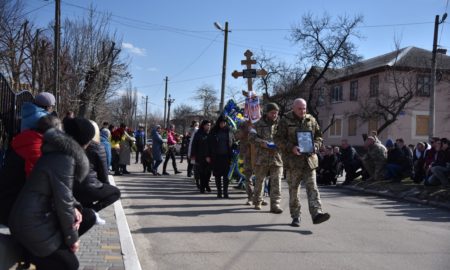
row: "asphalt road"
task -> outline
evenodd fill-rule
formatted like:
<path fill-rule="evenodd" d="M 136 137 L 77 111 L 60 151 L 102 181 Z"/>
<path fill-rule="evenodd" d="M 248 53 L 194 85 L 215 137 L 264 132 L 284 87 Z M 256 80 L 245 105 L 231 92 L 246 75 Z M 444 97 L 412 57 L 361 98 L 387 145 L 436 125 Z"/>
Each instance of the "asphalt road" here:
<path fill-rule="evenodd" d="M 450 211 L 372 196 L 367 196 L 342 189 L 332 188 L 321 188 L 323 209 L 331 214 L 331 218 L 328 222 L 318 225 L 313 225 L 309 214 L 304 190 L 302 190 L 302 205 L 301 228 L 294 228 L 287 225 L 291 222 L 288 207 L 288 192 L 286 184 L 283 180 L 282 206 L 285 210 L 281 215 L 271 214 L 267 205 L 262 211 L 257 211 L 245 205 L 245 194 L 239 190 L 231 189 L 231 199 L 217 199 L 214 194 L 200 194 L 190 179 L 182 175 L 163 177 L 155 177 L 140 172 L 141 168 L 133 165 L 129 169 L 133 174 L 115 178 L 122 192 L 122 201 L 141 264 L 143 269 L 336 269 L 404 269 L 411 270 L 450 269 Z"/>

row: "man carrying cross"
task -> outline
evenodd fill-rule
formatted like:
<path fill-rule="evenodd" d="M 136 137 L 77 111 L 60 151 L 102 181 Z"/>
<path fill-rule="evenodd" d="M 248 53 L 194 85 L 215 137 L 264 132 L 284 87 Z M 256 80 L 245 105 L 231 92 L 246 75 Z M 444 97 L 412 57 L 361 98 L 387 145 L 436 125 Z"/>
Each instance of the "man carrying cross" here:
<path fill-rule="evenodd" d="M 249 142 L 254 145 L 256 152 L 254 156 L 255 165 L 254 169 L 256 178 L 253 199 L 254 208 L 261 211 L 261 206 L 264 205 L 262 197 L 264 180 L 268 174 L 269 176 L 271 188 L 270 193 L 270 212 L 279 214 L 284 211 L 280 208 L 281 194 L 281 179 L 283 163 L 279 151 L 273 143 L 273 137 L 277 129 L 279 106 L 273 102 L 266 105 L 264 114 L 262 118 L 258 117 L 252 117 L 252 113 L 248 115 L 249 120 L 255 123 L 251 129 L 249 135 Z M 245 52 L 246 60 L 241 61 L 241 65 L 246 65 L 247 68 L 241 72 L 234 71 L 232 75 L 236 78 L 241 76 L 247 79 L 248 87 L 248 93 L 250 100 L 253 91 L 252 87 L 253 79 L 254 78 L 268 74 L 264 69 L 258 70 L 252 68 L 252 64 L 256 64 L 255 60 L 251 59 L 252 52 L 248 50 Z"/>

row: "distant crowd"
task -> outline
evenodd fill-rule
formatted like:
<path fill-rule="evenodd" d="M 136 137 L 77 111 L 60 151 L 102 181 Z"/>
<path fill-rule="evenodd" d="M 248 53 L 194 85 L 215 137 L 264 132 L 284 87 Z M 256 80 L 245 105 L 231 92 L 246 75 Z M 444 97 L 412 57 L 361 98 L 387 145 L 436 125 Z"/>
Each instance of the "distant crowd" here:
<path fill-rule="evenodd" d="M 326 146 L 320 150 L 320 158 L 317 183 L 325 185 L 336 184 L 336 179 L 345 172 L 345 178 L 344 185 L 350 184 L 355 179 L 361 176 L 363 181 L 371 181 L 388 180 L 399 183 L 403 180 L 410 178 L 416 183 L 421 183 L 427 186 L 449 185 L 450 169 L 450 155 L 449 142 L 447 138 L 440 138 L 434 137 L 428 142 L 420 142 L 415 145 L 410 144 L 406 145 L 403 139 L 399 138 L 394 141 L 389 138 L 384 145 L 377 137 L 374 131 L 372 135 L 367 138 L 364 145 L 366 152 L 363 156 L 359 155 L 355 148 L 349 145 L 347 140 L 342 140 L 341 147 Z"/>

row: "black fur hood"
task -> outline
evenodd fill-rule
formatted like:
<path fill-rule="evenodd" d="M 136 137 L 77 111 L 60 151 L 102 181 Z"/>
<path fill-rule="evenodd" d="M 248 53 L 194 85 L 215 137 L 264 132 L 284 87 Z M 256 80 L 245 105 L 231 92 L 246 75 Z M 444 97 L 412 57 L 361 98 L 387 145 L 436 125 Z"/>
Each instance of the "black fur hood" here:
<path fill-rule="evenodd" d="M 41 149 L 43 154 L 55 152 L 63 153 L 74 158 L 75 162 L 75 181 L 82 182 L 86 177 L 89 171 L 89 161 L 87 157 L 83 148 L 74 140 L 69 136 L 62 131 L 52 128 L 45 133 L 44 136 L 43 144 Z"/>

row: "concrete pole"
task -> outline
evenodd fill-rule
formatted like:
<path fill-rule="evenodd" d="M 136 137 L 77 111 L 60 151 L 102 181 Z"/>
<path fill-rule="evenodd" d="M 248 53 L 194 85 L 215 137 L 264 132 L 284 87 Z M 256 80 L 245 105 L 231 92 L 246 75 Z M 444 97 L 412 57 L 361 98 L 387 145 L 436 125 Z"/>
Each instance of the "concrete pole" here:
<path fill-rule="evenodd" d="M 228 22 L 225 22 L 224 37 L 224 47 L 223 58 L 222 77 L 221 90 L 220 103 L 219 107 L 220 113 L 223 111 L 224 105 L 225 87 L 226 73 L 227 53 L 228 33 Z"/>
<path fill-rule="evenodd" d="M 437 47 L 438 31 L 439 19 L 439 15 L 436 15 L 435 20 L 434 30 L 433 47 L 432 51 L 431 74 L 431 79 L 430 84 L 431 82 L 430 92 L 429 115 L 429 128 L 428 132 L 430 140 L 433 136 L 434 138 L 435 131 L 434 127 L 435 127 L 435 95 L 436 73 L 436 59 Z"/>

